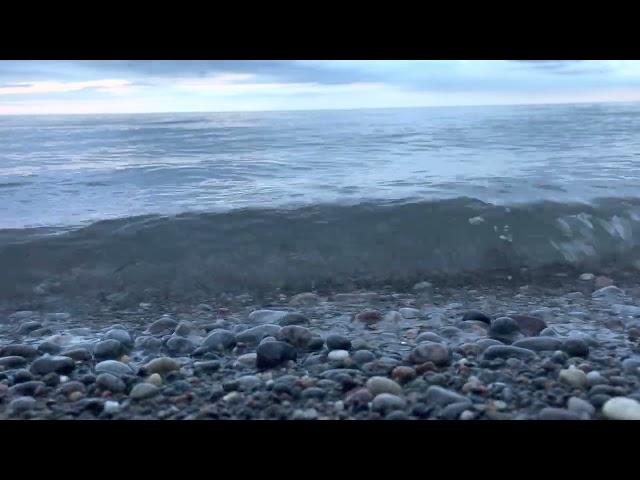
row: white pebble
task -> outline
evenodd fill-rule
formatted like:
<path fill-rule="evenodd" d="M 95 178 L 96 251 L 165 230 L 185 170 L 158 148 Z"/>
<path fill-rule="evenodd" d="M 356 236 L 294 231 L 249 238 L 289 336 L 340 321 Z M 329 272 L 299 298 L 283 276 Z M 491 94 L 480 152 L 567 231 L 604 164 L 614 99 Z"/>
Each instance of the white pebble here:
<path fill-rule="evenodd" d="M 328 359 L 331 361 L 342 362 L 348 359 L 349 357 L 349 352 L 345 350 L 332 350 L 328 355 Z"/>
<path fill-rule="evenodd" d="M 604 415 L 609 419 L 616 420 L 640 420 L 640 403 L 634 399 L 623 397 L 614 397 L 607 401 L 604 405 L 602 410 Z"/>
<path fill-rule="evenodd" d="M 583 388 L 587 386 L 587 377 L 585 373 L 581 370 L 572 366 L 568 369 L 564 369 L 560 371 L 559 375 L 559 379 L 572 386 L 578 388 Z"/>
<path fill-rule="evenodd" d="M 595 275 L 591 273 L 582 273 L 584 274 L 580 275 L 579 279 L 583 281 L 590 281 L 594 279 L 595 277 Z"/>
<path fill-rule="evenodd" d="M 108 414 L 114 414 L 119 412 L 120 410 L 120 404 L 116 401 L 109 401 L 109 400 L 105 402 L 104 407 L 104 412 Z"/>

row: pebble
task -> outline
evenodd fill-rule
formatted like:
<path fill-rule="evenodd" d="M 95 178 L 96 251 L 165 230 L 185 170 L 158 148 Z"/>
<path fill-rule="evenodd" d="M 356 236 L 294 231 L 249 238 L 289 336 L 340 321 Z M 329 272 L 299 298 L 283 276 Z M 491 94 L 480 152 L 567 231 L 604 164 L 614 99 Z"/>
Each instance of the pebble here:
<path fill-rule="evenodd" d="M 0 359 L 0 367 L 4 369 L 12 369 L 19 368 L 27 364 L 27 360 L 20 356 L 7 356 Z"/>
<path fill-rule="evenodd" d="M 132 368 L 126 364 L 118 361 L 112 360 L 108 360 L 98 363 L 95 367 L 95 373 L 110 373 L 116 376 L 121 377 L 127 375 L 133 375 L 134 373 Z"/>
<path fill-rule="evenodd" d="M 608 382 L 606 378 L 602 376 L 601 372 L 595 371 L 591 371 L 586 374 L 587 383 L 590 387 L 601 384 L 607 384 Z"/>
<path fill-rule="evenodd" d="M 310 324 L 310 320 L 305 316 L 299 313 L 288 313 L 277 321 L 280 326 L 297 325 L 306 325 Z"/>
<path fill-rule="evenodd" d="M 370 309 L 365 309 L 358 313 L 354 318 L 357 321 L 363 323 L 367 325 L 374 324 L 378 322 L 383 318 L 382 314 L 378 310 Z"/>
<path fill-rule="evenodd" d="M 439 343 L 426 341 L 420 344 L 412 350 L 409 356 L 409 361 L 415 364 L 422 364 L 428 362 L 432 362 L 437 366 L 441 366 L 448 365 L 450 361 L 450 356 L 448 348 L 446 346 Z"/>
<path fill-rule="evenodd" d="M 371 361 L 375 360 L 376 356 L 371 351 L 367 350 L 358 350 L 353 353 L 352 358 L 353 362 L 357 365 L 362 365 Z"/>
<path fill-rule="evenodd" d="M 313 336 L 310 330 L 304 327 L 296 325 L 289 325 L 282 328 L 276 338 L 279 340 L 286 342 L 297 348 L 306 349 Z"/>
<path fill-rule="evenodd" d="M 105 340 L 99 342 L 95 345 L 93 353 L 95 358 L 98 360 L 102 360 L 115 359 L 120 357 L 125 351 L 125 349 L 122 344 L 118 341 L 113 339 Z"/>
<path fill-rule="evenodd" d="M 464 410 L 460 415 L 459 419 L 462 420 L 474 420 L 476 415 L 473 411 L 469 410 Z"/>
<path fill-rule="evenodd" d="M 162 386 L 163 382 L 162 377 L 157 373 L 153 373 L 145 380 L 146 382 L 156 386 L 158 387 Z"/>
<path fill-rule="evenodd" d="M 29 321 L 31 322 L 26 322 L 19 326 L 17 330 L 17 333 L 21 335 L 25 335 L 29 334 L 29 333 L 39 329 L 42 327 L 42 323 L 35 321 Z"/>
<path fill-rule="evenodd" d="M 589 347 L 586 342 L 582 339 L 576 338 L 569 338 L 562 341 L 562 350 L 566 352 L 569 356 L 574 357 L 587 357 L 589 354 Z"/>
<path fill-rule="evenodd" d="M 403 410 L 406 406 L 406 401 L 398 396 L 388 393 L 380 393 L 373 399 L 372 404 L 372 410 L 378 412 L 384 413 L 396 410 Z"/>
<path fill-rule="evenodd" d="M 546 407 L 541 410 L 538 416 L 538 420 L 556 420 L 554 421 L 563 420 L 581 420 L 582 418 L 578 413 L 573 412 L 566 409 L 551 407 Z"/>
<path fill-rule="evenodd" d="M 312 306 L 317 305 L 320 301 L 320 297 L 314 293 L 308 292 L 304 292 L 306 293 L 301 293 L 294 296 L 290 300 L 289 304 L 293 306 Z"/>
<path fill-rule="evenodd" d="M 389 311 L 384 315 L 383 319 L 384 321 L 396 323 L 402 321 L 403 319 L 402 315 L 397 311 Z"/>
<path fill-rule="evenodd" d="M 602 411 L 606 418 L 614 420 L 640 420 L 640 402 L 630 398 L 622 397 L 615 397 L 608 400 L 602 407 Z"/>
<path fill-rule="evenodd" d="M 469 400 L 459 402 L 451 403 L 444 407 L 440 415 L 443 419 L 448 420 L 453 420 L 457 419 L 466 411 L 470 408 L 472 404 Z"/>
<path fill-rule="evenodd" d="M 626 373 L 632 374 L 636 374 L 640 373 L 640 358 L 628 358 L 623 360 L 621 365 L 623 369 Z"/>
<path fill-rule="evenodd" d="M 104 413 L 111 415 L 118 413 L 120 410 L 120 405 L 117 401 L 113 401 L 109 400 L 105 402 L 104 407 Z"/>
<path fill-rule="evenodd" d="M 333 298 L 334 301 L 340 303 L 350 303 L 354 304 L 363 303 L 369 303 L 378 300 L 379 295 L 374 292 L 366 292 L 364 293 L 342 293 L 334 295 Z"/>
<path fill-rule="evenodd" d="M 22 396 L 14 399 L 9 403 L 8 408 L 9 412 L 16 414 L 19 414 L 34 409 L 36 405 L 36 401 L 33 397 L 29 396 Z"/>
<path fill-rule="evenodd" d="M 488 332 L 488 336 L 493 339 L 496 339 L 504 343 L 511 343 L 517 339 L 520 335 L 520 329 L 516 321 L 510 317 L 501 317 L 494 320 L 491 324 Z"/>
<path fill-rule="evenodd" d="M 560 370 L 559 376 L 559 380 L 572 386 L 576 388 L 586 388 L 588 384 L 586 374 L 581 370 L 572 366 L 568 369 L 564 369 Z"/>
<path fill-rule="evenodd" d="M 318 417 L 318 413 L 316 409 L 312 408 L 306 409 L 297 409 L 293 412 L 292 416 L 292 420 L 314 420 Z"/>
<path fill-rule="evenodd" d="M 425 395 L 427 403 L 442 406 L 446 406 L 453 403 L 465 402 L 469 403 L 469 401 L 466 397 L 455 392 L 436 385 L 432 385 L 427 390 Z"/>
<path fill-rule="evenodd" d="M 110 373 L 100 373 L 96 378 L 95 382 L 98 387 L 104 390 L 110 391 L 116 393 L 120 393 L 126 391 L 126 386 L 122 379 Z"/>
<path fill-rule="evenodd" d="M 171 334 L 175 329 L 178 325 L 177 321 L 168 316 L 164 316 L 159 319 L 155 321 L 148 327 L 147 332 L 153 335 L 158 335 L 166 333 Z"/>
<path fill-rule="evenodd" d="M 177 371 L 181 368 L 177 361 L 169 357 L 160 357 L 152 360 L 142 367 L 147 374 L 152 374 L 156 373 L 161 374 L 166 374 L 173 371 Z"/>
<path fill-rule="evenodd" d="M 246 354 L 240 355 L 236 360 L 238 363 L 248 367 L 256 367 L 257 355 L 256 353 L 248 353 Z"/>
<path fill-rule="evenodd" d="M 11 345 L 6 345 L 0 348 L 0 357 L 17 356 L 22 357 L 26 359 L 32 359 L 38 356 L 38 350 L 30 345 L 16 344 Z"/>
<path fill-rule="evenodd" d="M 292 360 L 296 360 L 297 356 L 297 352 L 290 344 L 279 341 L 274 341 L 259 345 L 256 351 L 257 356 L 256 363 L 257 368 L 261 369 L 272 368 L 278 366 L 287 361 Z"/>
<path fill-rule="evenodd" d="M 64 356 L 71 358 L 75 361 L 84 362 L 92 360 L 92 354 L 88 349 L 84 348 L 72 348 L 74 349 L 65 350 L 60 353 Z"/>
<path fill-rule="evenodd" d="M 282 328 L 281 326 L 269 324 L 262 325 L 259 325 L 248 329 L 241 332 L 236 335 L 236 341 L 238 342 L 252 345 L 260 343 L 260 341 L 267 337 L 273 337 L 278 336 Z"/>
<path fill-rule="evenodd" d="M 540 318 L 526 315 L 512 315 L 511 317 L 516 323 L 520 331 L 527 336 L 536 336 L 540 334 L 547 326 L 546 322 Z"/>
<path fill-rule="evenodd" d="M 525 348 L 529 350 L 536 351 L 555 351 L 560 349 L 562 345 L 562 341 L 554 337 L 549 337 L 542 336 L 538 337 L 529 337 L 518 340 L 511 345 L 515 347 Z"/>
<path fill-rule="evenodd" d="M 571 411 L 579 415 L 584 414 L 590 418 L 595 414 L 596 410 L 594 406 L 589 402 L 578 397 L 571 397 L 568 401 L 567 407 L 569 411 Z"/>
<path fill-rule="evenodd" d="M 329 350 L 351 350 L 351 340 L 341 335 L 332 334 L 327 336 L 325 342 Z"/>
<path fill-rule="evenodd" d="M 480 321 L 487 324 L 491 325 L 491 318 L 485 314 L 479 311 L 472 310 L 463 313 L 462 321 Z"/>
<path fill-rule="evenodd" d="M 186 355 L 190 354 L 195 350 L 196 346 L 192 341 L 179 335 L 175 335 L 167 340 L 166 344 L 167 348 L 172 354 L 177 355 Z"/>
<path fill-rule="evenodd" d="M 263 381 L 255 375 L 246 375 L 240 377 L 236 380 L 238 384 L 239 389 L 245 391 L 249 391 L 257 389 L 263 385 Z"/>
<path fill-rule="evenodd" d="M 32 363 L 30 369 L 31 373 L 38 375 L 45 375 L 52 372 L 68 374 L 75 369 L 75 362 L 71 358 L 63 356 L 45 356 L 37 359 Z"/>
<path fill-rule="evenodd" d="M 134 386 L 129 395 L 133 399 L 138 400 L 150 398 L 158 394 L 160 390 L 158 387 L 149 383 L 139 383 Z"/>
<path fill-rule="evenodd" d="M 582 281 L 590 281 L 594 279 L 595 277 L 595 275 L 591 273 L 584 273 L 580 275 L 579 278 Z"/>
<path fill-rule="evenodd" d="M 406 383 L 412 380 L 416 377 L 417 373 L 415 369 L 411 367 L 405 366 L 397 366 L 392 370 L 391 375 L 392 379 L 398 382 L 402 383 Z"/>
<path fill-rule="evenodd" d="M 388 393 L 396 395 L 400 395 L 402 392 L 402 388 L 399 384 L 392 380 L 388 378 L 380 376 L 375 376 L 368 379 L 366 383 L 366 388 L 370 391 L 373 396 L 375 396 L 381 393 Z"/>
<path fill-rule="evenodd" d="M 216 360 L 211 360 L 207 361 L 196 362 L 192 365 L 196 371 L 203 372 L 215 372 L 219 370 L 221 366 L 220 362 Z"/>
<path fill-rule="evenodd" d="M 161 340 L 152 336 L 143 335 L 136 338 L 135 341 L 135 348 L 143 351 L 152 353 L 160 351 L 162 344 Z"/>
<path fill-rule="evenodd" d="M 622 297 L 625 295 L 624 291 L 614 285 L 610 285 L 597 290 L 592 293 L 592 298 L 597 299 L 614 299 Z"/>
<path fill-rule="evenodd" d="M 446 340 L 438 335 L 432 332 L 424 332 L 417 336 L 416 341 L 416 343 L 421 344 L 419 343 L 427 342 L 446 343 Z"/>
<path fill-rule="evenodd" d="M 424 290 L 429 290 L 433 288 L 433 284 L 430 282 L 426 281 L 422 281 L 422 282 L 417 283 L 413 286 L 413 290 L 417 292 L 426 291 Z"/>
<path fill-rule="evenodd" d="M 122 329 L 115 328 L 108 331 L 105 336 L 106 339 L 111 339 L 116 340 L 120 343 L 127 348 L 131 348 L 134 344 L 132 339 L 130 335 L 126 330 Z"/>
<path fill-rule="evenodd" d="M 286 311 L 266 310 L 257 310 L 250 313 L 248 317 L 249 321 L 253 323 L 265 323 L 274 324 L 279 322 L 283 318 L 287 316 L 290 312 Z"/>
<path fill-rule="evenodd" d="M 535 358 L 536 354 L 534 351 L 524 348 L 507 345 L 492 345 L 485 350 L 483 354 L 484 359 L 490 360 L 498 358 L 518 358 L 523 360 L 527 360 Z"/>
<path fill-rule="evenodd" d="M 231 332 L 227 330 L 215 330 L 209 334 L 202 343 L 201 348 L 211 351 L 222 351 L 232 349 L 236 344 L 236 336 Z"/>
<path fill-rule="evenodd" d="M 346 361 L 350 358 L 349 352 L 345 350 L 332 350 L 328 355 L 327 357 L 329 361 L 342 363 Z"/>
<path fill-rule="evenodd" d="M 403 318 L 406 319 L 414 319 L 418 318 L 422 315 L 421 314 L 420 310 L 413 308 L 408 308 L 404 307 L 406 308 L 400 308 L 398 311 Z"/>

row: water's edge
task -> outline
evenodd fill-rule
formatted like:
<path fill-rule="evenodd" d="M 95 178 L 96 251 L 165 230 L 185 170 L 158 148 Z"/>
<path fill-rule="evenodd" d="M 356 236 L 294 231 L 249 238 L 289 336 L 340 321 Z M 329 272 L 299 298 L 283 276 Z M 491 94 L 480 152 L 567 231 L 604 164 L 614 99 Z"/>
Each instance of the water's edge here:
<path fill-rule="evenodd" d="M 141 301 L 152 294 L 168 298 L 189 298 L 223 292 L 257 291 L 267 289 L 310 289 L 333 283 L 344 284 L 350 281 L 399 282 L 420 278 L 500 269 L 513 271 L 555 265 L 594 268 L 606 261 L 630 267 L 640 256 L 640 199 L 602 199 L 590 205 L 547 202 L 499 208 L 467 197 L 452 200 L 389 205 L 370 203 L 353 206 L 321 205 L 293 210 L 247 209 L 218 213 L 134 217 L 101 222 L 55 235 L 49 231 L 19 230 L 0 230 L 0 300 L 5 301 L 53 294 L 74 297 L 98 298 L 123 291 Z"/>

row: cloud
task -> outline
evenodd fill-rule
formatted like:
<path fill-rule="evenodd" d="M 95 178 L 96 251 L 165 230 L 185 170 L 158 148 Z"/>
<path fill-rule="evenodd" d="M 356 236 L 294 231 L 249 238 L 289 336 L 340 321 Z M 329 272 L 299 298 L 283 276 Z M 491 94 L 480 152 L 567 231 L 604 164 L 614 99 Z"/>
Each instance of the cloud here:
<path fill-rule="evenodd" d="M 128 92 L 132 86 L 132 82 L 125 80 L 108 80 L 103 80 L 79 82 L 68 82 L 44 81 L 0 86 L 0 95 L 38 95 L 56 93 L 74 92 L 89 89 L 94 89 L 101 92 L 120 94 Z"/>
<path fill-rule="evenodd" d="M 116 60 L 112 61 L 0 61 L 0 112 L 72 112 L 195 111 L 342 108 L 496 104 L 620 100 L 635 99 L 640 88 L 640 62 L 619 60 L 396 60 L 272 60 L 175 61 L 171 60 L 143 61 Z"/>

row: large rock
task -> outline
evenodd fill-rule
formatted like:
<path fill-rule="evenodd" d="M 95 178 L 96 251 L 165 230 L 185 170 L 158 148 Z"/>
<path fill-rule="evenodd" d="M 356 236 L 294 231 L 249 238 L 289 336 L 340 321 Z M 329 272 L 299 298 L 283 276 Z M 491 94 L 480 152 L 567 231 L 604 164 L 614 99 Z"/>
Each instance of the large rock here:
<path fill-rule="evenodd" d="M 307 328 L 296 325 L 289 325 L 281 329 L 276 338 L 289 343 L 295 347 L 301 349 L 306 349 L 311 340 L 313 335 Z"/>
<path fill-rule="evenodd" d="M 177 355 L 189 355 L 194 351 L 196 347 L 192 341 L 179 335 L 174 335 L 168 339 L 166 344 L 167 348 L 172 354 Z"/>
<path fill-rule="evenodd" d="M 105 336 L 106 339 L 111 339 L 116 340 L 122 344 L 125 348 L 129 348 L 133 347 L 134 343 L 130 334 L 126 330 L 122 329 L 115 328 L 108 331 Z"/>
<path fill-rule="evenodd" d="M 562 341 L 562 345 L 561 349 L 569 355 L 573 357 L 587 357 L 589 354 L 589 348 L 587 344 L 583 339 L 577 338 L 567 338 Z"/>
<path fill-rule="evenodd" d="M 290 360 L 297 360 L 297 353 L 294 347 L 287 343 L 279 341 L 273 341 L 259 345 L 256 351 L 256 366 L 260 369 L 264 369 L 276 367 Z"/>
<path fill-rule="evenodd" d="M 331 334 L 326 337 L 326 345 L 329 350 L 351 350 L 351 340 L 341 335 L 335 334 Z"/>
<path fill-rule="evenodd" d="M 107 339 L 109 340 L 104 340 L 97 343 L 94 348 L 94 356 L 97 360 L 101 360 L 116 359 L 125 353 L 126 349 L 118 340 L 112 339 Z"/>
<path fill-rule="evenodd" d="M 236 345 L 236 336 L 231 332 L 227 330 L 215 330 L 207 336 L 202 343 L 201 348 L 212 351 L 221 351 L 228 350 L 232 348 Z"/>
<path fill-rule="evenodd" d="M 116 376 L 120 377 L 124 376 L 133 375 L 134 373 L 133 369 L 128 365 L 124 363 L 118 361 L 112 360 L 108 360 L 98 363 L 95 367 L 95 372 L 99 374 L 100 373 L 110 373 Z"/>
<path fill-rule="evenodd" d="M 528 360 L 536 357 L 536 353 L 532 350 L 508 345 L 494 345 L 488 347 L 483 354 L 483 358 L 487 360 L 491 360 L 499 358 L 505 359 L 508 358 L 518 358 L 522 360 Z"/>
<path fill-rule="evenodd" d="M 520 327 L 514 319 L 510 317 L 501 317 L 496 319 L 491 323 L 488 334 L 490 338 L 498 340 L 504 343 L 512 343 L 521 337 Z"/>
<path fill-rule="evenodd" d="M 258 344 L 263 338 L 271 336 L 275 337 L 280 333 L 281 327 L 277 325 L 268 324 L 260 325 L 248 329 L 236 335 L 236 342 L 252 345 Z"/>
<path fill-rule="evenodd" d="M 420 364 L 428 362 L 433 362 L 435 365 L 440 366 L 448 365 L 450 361 L 450 356 L 448 348 L 444 345 L 440 343 L 426 341 L 416 346 L 409 356 L 409 361 L 415 364 Z"/>
<path fill-rule="evenodd" d="M 30 345 L 18 344 L 14 344 L 12 345 L 6 345 L 0 348 L 0 357 L 15 356 L 19 356 L 28 359 L 36 358 L 39 354 L 36 348 Z"/>
<path fill-rule="evenodd" d="M 30 369 L 31 373 L 38 375 L 45 375 L 54 372 L 60 374 L 67 374 L 72 372 L 75 367 L 75 363 L 73 359 L 65 356 L 45 356 L 37 359 L 32 363 Z"/>
<path fill-rule="evenodd" d="M 373 396 L 375 396 L 381 393 L 388 393 L 396 395 L 400 395 L 402 392 L 402 388 L 399 384 L 392 380 L 388 378 L 380 376 L 376 376 L 369 378 L 366 383 L 366 386 Z"/>
<path fill-rule="evenodd" d="M 615 397 L 608 400 L 602 407 L 602 411 L 606 418 L 614 420 L 640 420 L 640 403 L 633 399 L 625 397 Z"/>
<path fill-rule="evenodd" d="M 541 331 L 545 329 L 547 325 L 545 321 L 539 318 L 531 316 L 521 315 L 512 315 L 511 318 L 515 321 L 519 328 L 520 332 L 527 336 L 535 336 L 539 335 Z"/>
<path fill-rule="evenodd" d="M 165 374 L 170 372 L 180 370 L 180 365 L 174 359 L 167 357 L 161 357 L 152 360 L 143 366 L 143 369 L 146 374 L 152 374 L 156 373 L 161 374 Z"/>
<path fill-rule="evenodd" d="M 178 324 L 176 320 L 168 316 L 164 316 L 152 323 L 148 328 L 147 332 L 153 335 L 169 334 L 173 333 Z"/>
<path fill-rule="evenodd" d="M 305 316 L 299 313 L 288 313 L 288 314 L 280 318 L 278 322 L 280 326 L 297 325 L 306 325 L 310 324 L 310 320 Z"/>

